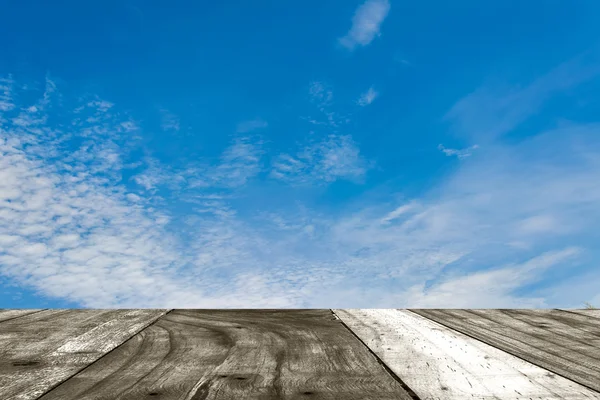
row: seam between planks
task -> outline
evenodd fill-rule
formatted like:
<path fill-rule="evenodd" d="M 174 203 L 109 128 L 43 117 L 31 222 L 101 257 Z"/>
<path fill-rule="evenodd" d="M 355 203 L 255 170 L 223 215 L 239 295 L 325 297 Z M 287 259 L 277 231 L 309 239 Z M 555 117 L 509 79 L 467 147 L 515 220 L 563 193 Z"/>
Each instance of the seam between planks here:
<path fill-rule="evenodd" d="M 5 319 L 1 321 L 0 322 L 1 323 L 14 320 L 20 318 L 32 315 L 40 312 L 50 310 L 48 309 L 39 309 L 41 310 L 34 311 L 30 313 L 26 314 L 20 315 L 6 319 Z"/>
<path fill-rule="evenodd" d="M 47 394 L 76 375 L 90 367 L 106 356 L 114 351 L 132 339 L 146 329 L 156 323 L 159 319 L 173 311 L 173 309 L 169 309 L 167 312 L 161 315 L 157 318 L 143 327 L 128 338 L 120 344 L 104 354 L 96 360 L 71 374 L 71 375 L 50 387 L 37 397 L 36 400 L 39 399 Z"/>
<path fill-rule="evenodd" d="M 396 380 L 412 399 L 417 400 L 421 400 L 419 396 L 398 376 L 394 373 L 376 353 L 372 351 L 370 347 L 345 323 L 342 319 L 338 317 L 332 309 L 330 309 L 331 312 L 336 319 L 363 345 L 376 360 L 385 370 L 392 378 Z"/>
<path fill-rule="evenodd" d="M 419 316 L 427 319 L 433 322 L 441 325 L 454 331 L 465 335 L 485 344 L 489 345 L 499 350 L 512 355 L 528 363 L 532 364 L 549 372 L 551 372 L 568 380 L 582 386 L 587 388 L 595 393 L 600 393 L 600 392 L 593 388 L 581 382 L 579 382 L 560 373 L 550 369 L 530 360 L 524 358 L 514 352 L 503 349 L 493 344 L 472 335 L 465 331 L 463 331 L 435 320 L 411 310 L 410 308 L 405 310 L 408 311 Z"/>

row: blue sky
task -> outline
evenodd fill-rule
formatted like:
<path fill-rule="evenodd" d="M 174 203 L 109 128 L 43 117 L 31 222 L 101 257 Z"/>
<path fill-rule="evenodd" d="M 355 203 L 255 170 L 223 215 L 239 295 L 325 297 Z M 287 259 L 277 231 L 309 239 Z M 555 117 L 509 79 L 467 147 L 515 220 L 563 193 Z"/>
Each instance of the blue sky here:
<path fill-rule="evenodd" d="M 156 1 L 54 2 L 0 0 L 0 308 L 70 307 L 277 308 L 463 307 L 467 308 L 582 307 L 585 301 L 600 305 L 600 28 L 596 21 L 600 8 L 598 1 L 495 1 L 302 1 L 160 2 Z"/>

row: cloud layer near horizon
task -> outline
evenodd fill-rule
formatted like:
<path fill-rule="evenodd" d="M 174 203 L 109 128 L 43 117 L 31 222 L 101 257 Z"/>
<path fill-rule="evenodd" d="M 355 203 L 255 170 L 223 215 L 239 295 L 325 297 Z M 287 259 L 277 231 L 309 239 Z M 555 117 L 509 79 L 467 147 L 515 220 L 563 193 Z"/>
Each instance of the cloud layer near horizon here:
<path fill-rule="evenodd" d="M 259 137 L 237 136 L 215 161 L 202 160 L 175 170 L 150 157 L 135 164 L 131 154 L 144 130 L 134 119 L 114 111 L 119 106 L 99 99 L 86 100 L 71 110 L 62 110 L 68 117 L 67 125 L 53 121 L 59 90 L 50 78 L 36 103 L 19 103 L 16 83 L 10 77 L 0 82 L 0 273 L 43 294 L 73 301 L 87 307 L 328 307 L 347 308 L 392 307 L 499 307 L 576 306 L 600 299 L 600 290 L 589 287 L 584 292 L 544 283 L 549 276 L 576 281 L 583 273 L 597 280 L 593 266 L 600 257 L 594 245 L 600 238 L 595 226 L 600 219 L 600 142 L 597 124 L 569 124 L 511 145 L 492 141 L 466 158 L 447 180 L 418 198 L 405 198 L 397 188 L 381 187 L 385 201 L 372 202 L 367 196 L 332 213 L 301 202 L 276 207 L 244 206 L 240 190 L 265 181 L 282 188 L 325 185 L 340 180 L 361 181 L 371 165 L 361 154 L 359 145 L 348 135 L 330 134 L 300 145 L 291 153 L 268 147 Z M 332 92 L 313 85 L 310 90 L 324 112 Z M 460 122 L 472 118 L 467 99 L 450 116 Z M 182 216 L 175 201 L 193 204 Z M 135 170 L 132 179 L 123 179 L 124 173 Z M 177 193 L 177 201 L 165 194 Z"/>

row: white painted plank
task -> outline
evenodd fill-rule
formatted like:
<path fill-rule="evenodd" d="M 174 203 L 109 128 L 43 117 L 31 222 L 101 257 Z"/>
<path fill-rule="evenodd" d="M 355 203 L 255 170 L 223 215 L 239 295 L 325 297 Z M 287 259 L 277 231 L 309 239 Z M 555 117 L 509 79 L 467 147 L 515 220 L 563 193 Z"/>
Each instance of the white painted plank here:
<path fill-rule="evenodd" d="M 334 313 L 403 381 L 422 399 L 464 399 L 468 398 L 523 399 L 600 399 L 600 394 L 581 385 L 486 344 L 407 310 L 385 309 L 335 309 Z"/>
<path fill-rule="evenodd" d="M 561 311 L 562 316 L 554 315 L 551 319 L 549 313 L 544 310 L 486 309 L 416 309 L 411 311 L 423 317 L 437 322 L 449 328 L 460 332 L 527 361 L 600 392 L 600 354 L 598 346 L 598 331 L 600 327 L 595 323 L 598 319 Z"/>

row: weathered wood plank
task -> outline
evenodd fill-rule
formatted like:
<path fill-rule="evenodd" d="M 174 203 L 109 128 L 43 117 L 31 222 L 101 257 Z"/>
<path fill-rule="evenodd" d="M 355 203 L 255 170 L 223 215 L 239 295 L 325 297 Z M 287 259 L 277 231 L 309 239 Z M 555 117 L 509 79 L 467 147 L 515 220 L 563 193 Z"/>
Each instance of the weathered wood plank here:
<path fill-rule="evenodd" d="M 600 392 L 600 349 L 597 344 L 597 334 L 593 334 L 593 329 L 600 329 L 593 318 L 587 318 L 585 325 L 581 320 L 573 325 L 555 321 L 548 313 L 541 313 L 534 318 L 535 310 L 446 310 L 420 309 L 413 312 L 473 337 L 537 365 Z M 569 320 L 569 316 L 562 316 L 563 321 Z M 579 334 L 584 340 L 576 339 Z"/>
<path fill-rule="evenodd" d="M 587 316 L 589 317 L 600 318 L 600 309 L 559 309 L 563 311 L 564 311 L 578 314 Z"/>
<path fill-rule="evenodd" d="M 42 311 L 44 309 L 0 309 L 0 322 L 6 321 L 14 319 L 30 314 Z"/>
<path fill-rule="evenodd" d="M 493 313 L 499 316 L 500 320 L 516 325 L 514 326 L 531 333 L 535 333 L 549 340 L 562 343 L 575 352 L 579 352 L 591 357 L 596 360 L 600 367 L 600 320 L 589 315 L 567 312 L 555 309 L 509 309 L 505 310 L 494 310 Z"/>
<path fill-rule="evenodd" d="M 35 399 L 48 390 L 79 371 L 134 335 L 168 311 L 166 310 L 47 310 L 0 323 L 0 399 L 12 399 L 16 400 Z"/>
<path fill-rule="evenodd" d="M 587 388 L 477 340 L 406 310 L 384 309 L 338 309 L 334 311 L 388 366 L 403 381 L 422 399 L 436 399 L 461 400 L 469 398 L 519 399 L 600 399 L 600 394 Z"/>
<path fill-rule="evenodd" d="M 350 400 L 355 399 L 411 399 L 400 384 L 391 376 L 362 343 L 335 318 L 329 310 L 174 310 L 124 344 L 45 395 L 39 400 L 62 400 L 75 399 L 98 400 L 139 399 L 151 396 L 162 399 L 200 400 L 215 399 L 296 399 L 301 398 Z"/>

